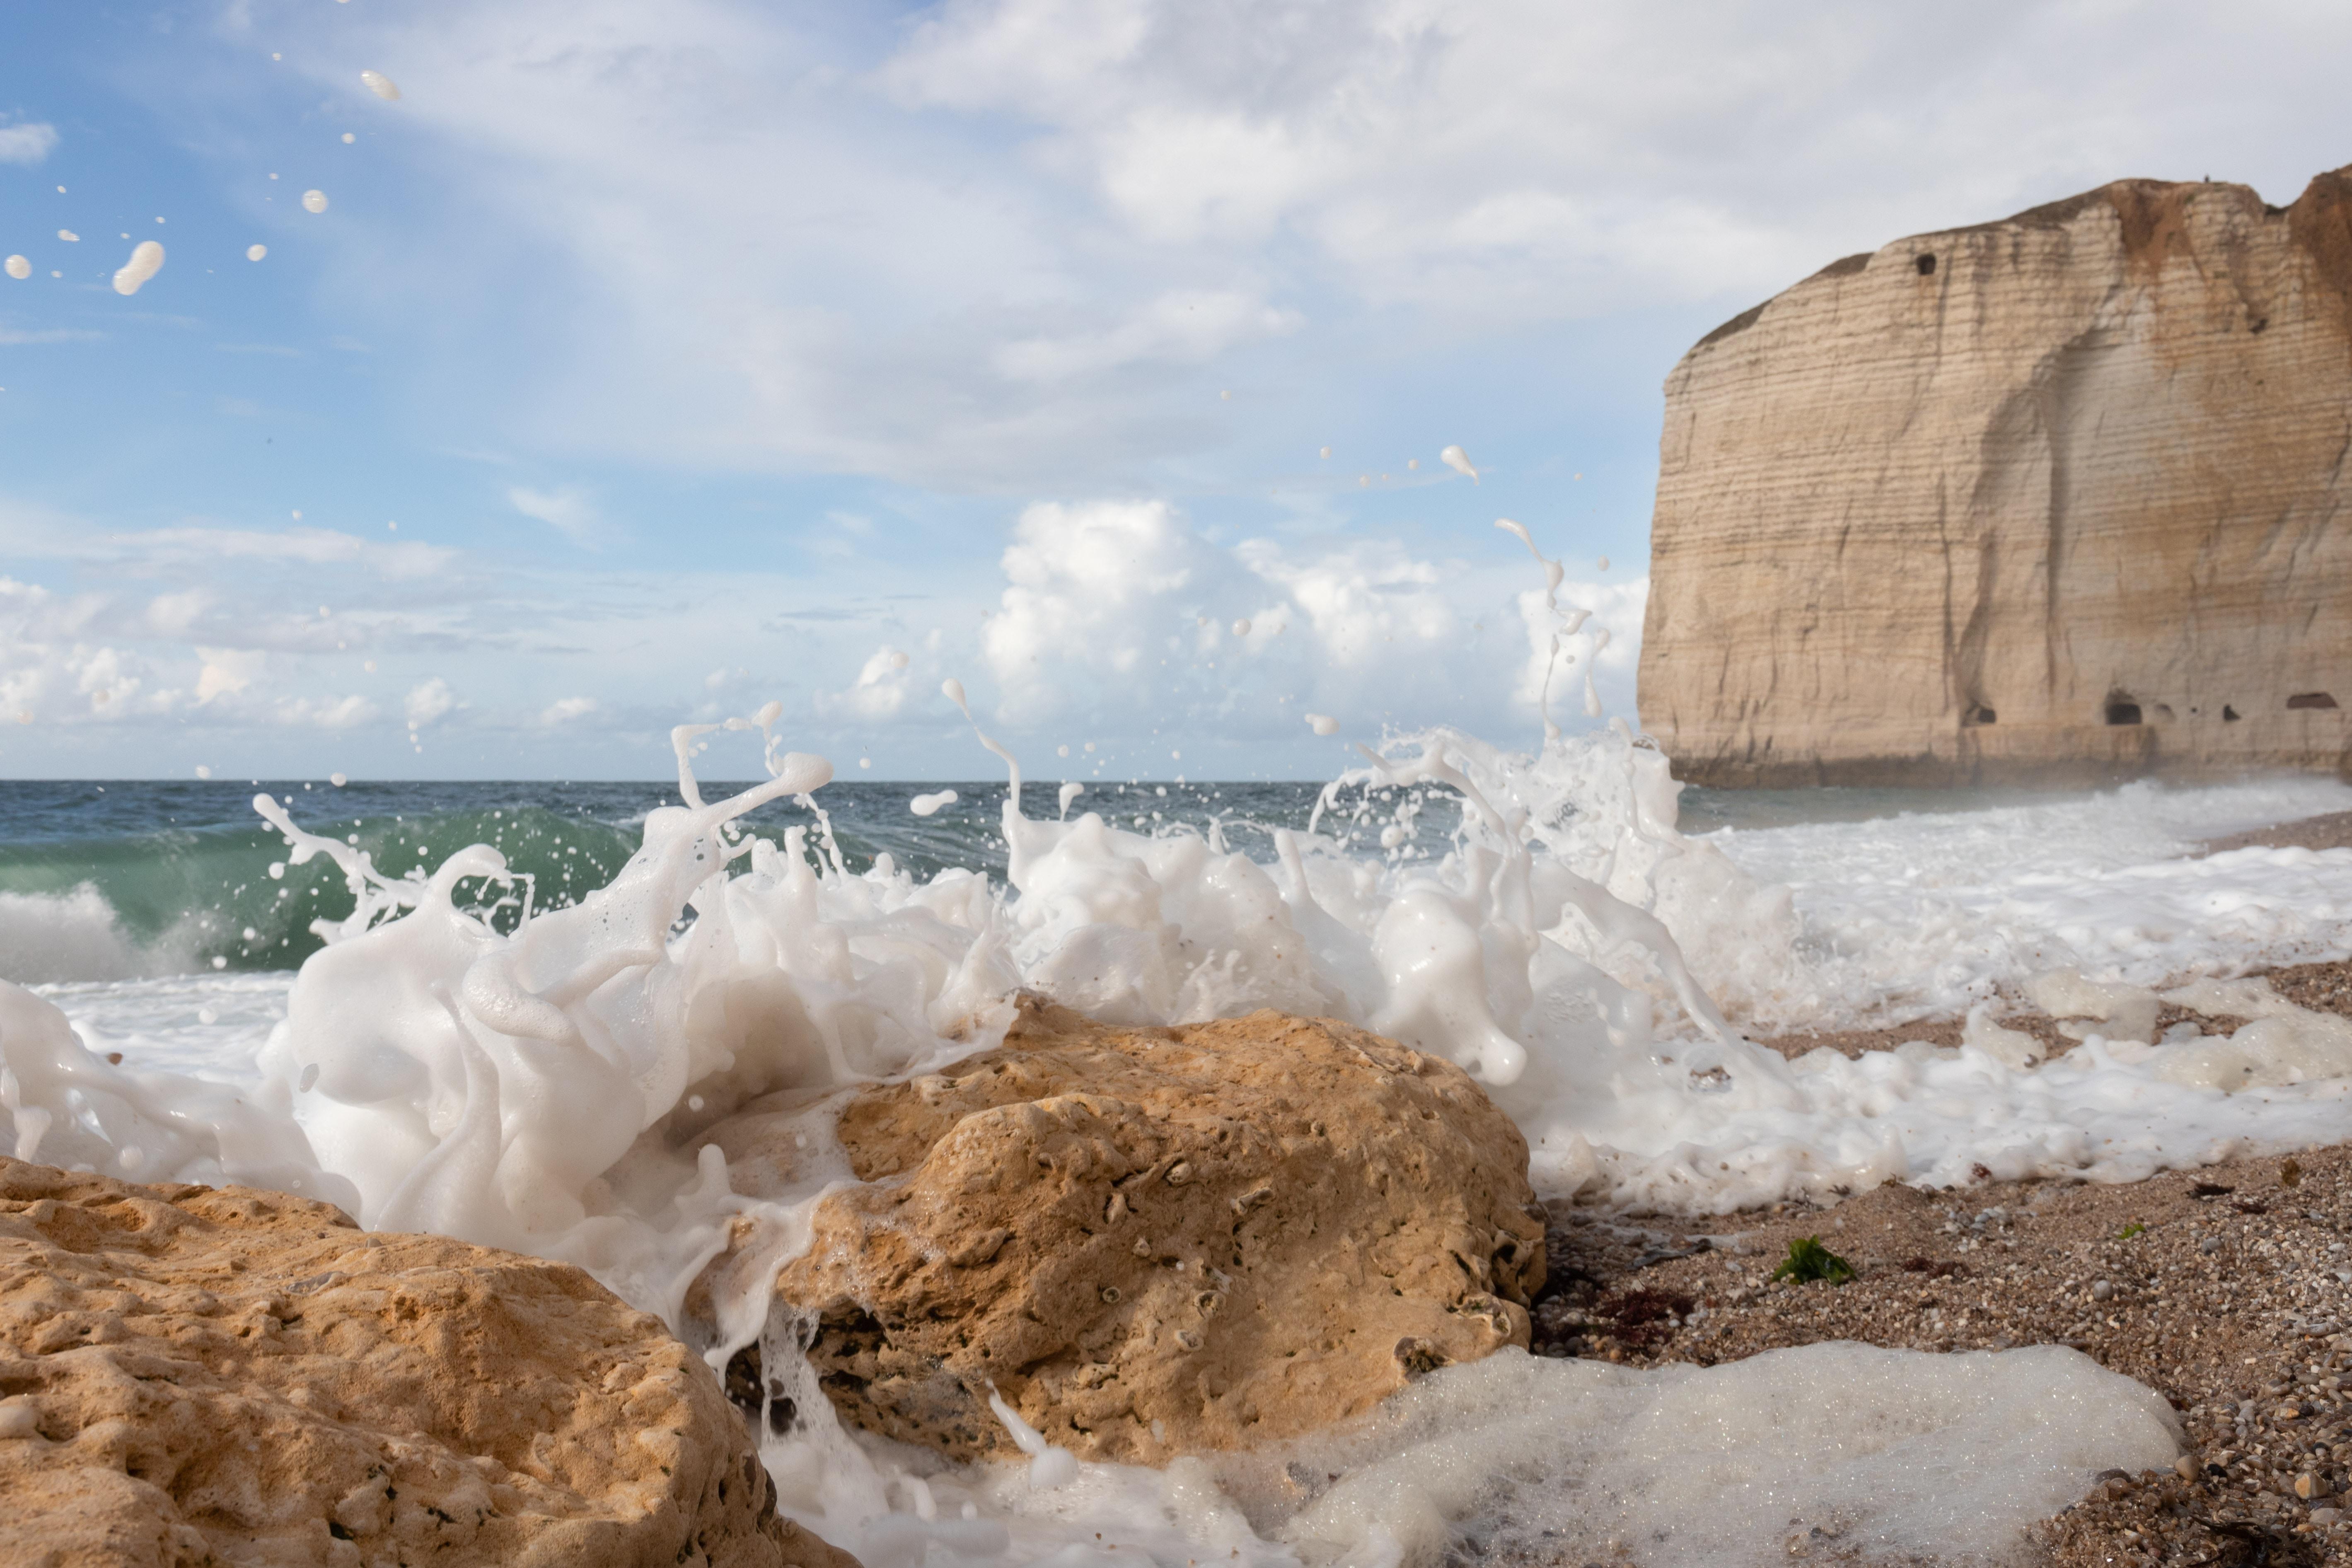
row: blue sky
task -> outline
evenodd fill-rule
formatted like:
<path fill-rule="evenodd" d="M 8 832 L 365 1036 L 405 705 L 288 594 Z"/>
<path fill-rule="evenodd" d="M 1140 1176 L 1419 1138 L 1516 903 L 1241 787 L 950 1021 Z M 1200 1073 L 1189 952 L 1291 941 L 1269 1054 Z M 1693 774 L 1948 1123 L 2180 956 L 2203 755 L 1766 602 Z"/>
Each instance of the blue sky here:
<path fill-rule="evenodd" d="M 988 773 L 938 685 L 950 675 L 1033 766 L 1214 777 L 1325 773 L 1383 726 L 1451 721 L 1507 742 L 1531 738 L 1546 630 L 1530 562 L 1494 519 L 1525 521 L 1611 639 L 1571 644 L 1612 711 L 1631 711 L 1662 378 L 1700 332 L 1832 259 L 1918 230 L 1989 218 L 2126 174 L 2241 179 L 2279 202 L 2352 154 L 2343 74 L 2352 7 L 2093 3 L 1974 5 L 992 0 L 930 6 L 332 0 L 91 5 L 17 2 L 0 9 L 0 251 L 31 272 L 0 285 L 0 775 L 657 776 L 670 725 L 782 702 L 792 743 L 886 777 Z M 130 297 L 110 279 L 147 239 L 167 261 Z M 1453 442 L 1483 470 L 1475 486 L 1438 461 Z"/>

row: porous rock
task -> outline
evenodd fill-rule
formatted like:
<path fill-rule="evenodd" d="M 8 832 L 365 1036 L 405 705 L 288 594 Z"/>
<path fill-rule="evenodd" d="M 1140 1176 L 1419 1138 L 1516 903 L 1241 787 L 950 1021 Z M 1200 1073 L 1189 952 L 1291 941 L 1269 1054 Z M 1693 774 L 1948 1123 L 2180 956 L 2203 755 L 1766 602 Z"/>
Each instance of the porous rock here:
<path fill-rule="evenodd" d="M 432 1237 L 364 1233 L 332 1205 L 251 1189 L 132 1184 L 0 1159 L 0 1563 L 59 1568 L 197 1564 L 709 1564 L 715 1568 L 836 1567 L 843 1556 L 777 1518 L 768 1479 L 711 1373 L 655 1318 L 631 1310 L 577 1268 Z"/>
<path fill-rule="evenodd" d="M 1010 1445 L 984 1402 L 992 1387 L 1048 1438 L 1085 1458 L 1143 1461 L 1284 1437 L 1361 1412 L 1426 1369 L 1528 1342 L 1530 1292 L 1544 1279 L 1543 1232 L 1520 1132 L 1461 1068 L 1345 1024 L 1273 1014 L 1174 1028 L 1120 1028 L 1027 996 L 1003 1045 L 934 1075 L 861 1091 L 841 1115 L 838 1134 L 863 1184 L 839 1190 L 819 1207 L 812 1248 L 781 1271 L 777 1298 L 816 1320 L 810 1356 L 836 1410 L 854 1425 L 967 1458 Z"/>
<path fill-rule="evenodd" d="M 1640 716 L 1685 779 L 1710 785 L 2056 784 L 2345 766 L 2352 739 L 2352 168 L 2320 175 L 2285 208 L 2239 184 L 2131 179 L 1988 224 L 1916 236 L 1835 263 L 1706 335 L 1668 377 L 1639 689 Z"/>

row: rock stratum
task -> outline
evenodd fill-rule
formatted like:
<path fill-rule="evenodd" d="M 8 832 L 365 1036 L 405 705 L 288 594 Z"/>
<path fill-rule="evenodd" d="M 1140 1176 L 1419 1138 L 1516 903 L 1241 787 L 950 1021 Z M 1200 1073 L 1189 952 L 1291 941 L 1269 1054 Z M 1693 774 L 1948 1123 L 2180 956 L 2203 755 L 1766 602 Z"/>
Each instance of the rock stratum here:
<path fill-rule="evenodd" d="M 1418 1373 L 1529 1342 L 1528 1300 L 1545 1279 L 1543 1212 L 1534 1202 L 1523 1135 L 1459 1067 L 1343 1024 L 1267 1013 L 1174 1028 L 1117 1028 L 1026 996 L 1003 1045 L 923 1078 L 860 1090 L 841 1113 L 837 1133 L 860 1184 L 835 1190 L 816 1210 L 813 1245 L 776 1278 L 776 1300 L 803 1323 L 809 1358 L 835 1412 L 849 1424 L 965 1458 L 1013 1453 L 1012 1441 L 985 1402 L 992 1389 L 1046 1438 L 1083 1458 L 1160 1464 L 1182 1452 L 1234 1448 L 1298 1434 L 1365 1411 Z M 750 1168 L 758 1108 L 714 1133 L 740 1171 Z M 746 1233 L 707 1279 L 761 1255 L 759 1237 Z"/>
<path fill-rule="evenodd" d="M 2352 668 L 2352 167 L 2318 176 L 2291 207 L 2273 207 L 2240 184 L 2126 180 L 1995 223 L 1918 236 L 1838 262 L 1707 334 L 1669 376 L 1640 682 L 1642 718 L 1686 780 L 1712 785 L 1950 784 L 2220 776 L 2252 769 L 2347 769 Z"/>
<path fill-rule="evenodd" d="M 852 1561 L 776 1516 L 772 1488 L 717 1378 L 654 1318 L 631 1310 L 577 1268 L 428 1237 L 362 1232 L 332 1205 L 250 1189 L 141 1185 L 0 1159 L 0 1563 L 45 1568 L 232 1564 L 671 1565 L 836 1568 Z"/>

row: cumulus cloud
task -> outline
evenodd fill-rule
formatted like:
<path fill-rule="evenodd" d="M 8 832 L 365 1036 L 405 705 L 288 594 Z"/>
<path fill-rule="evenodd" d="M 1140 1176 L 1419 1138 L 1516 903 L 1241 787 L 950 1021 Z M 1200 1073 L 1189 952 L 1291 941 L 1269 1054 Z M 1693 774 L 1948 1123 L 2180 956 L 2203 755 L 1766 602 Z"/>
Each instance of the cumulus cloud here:
<path fill-rule="evenodd" d="M 1077 690 L 1072 674 L 1081 671 L 1124 679 L 1139 691 L 1160 684 L 1149 672 L 1163 656 L 1182 608 L 1175 595 L 1198 586 L 1221 565 L 1171 505 L 1160 500 L 1108 500 L 1068 505 L 1041 502 L 1024 510 L 1000 564 L 1008 584 L 981 635 L 982 649 L 1001 687 L 1005 717 L 1022 723 L 1066 708 Z"/>
<path fill-rule="evenodd" d="M 261 672 L 267 657 L 261 650 L 200 647 L 195 650 L 202 662 L 194 688 L 194 700 L 199 706 L 244 691 Z"/>
<path fill-rule="evenodd" d="M 51 123 L 33 121 L 0 126 L 0 163 L 31 166 L 42 163 L 61 139 Z"/>
<path fill-rule="evenodd" d="M 446 679 L 436 676 L 417 684 L 410 689 L 404 700 L 404 713 L 408 729 L 414 731 L 428 726 L 444 717 L 458 704 L 456 694 Z"/>
<path fill-rule="evenodd" d="M 817 710 L 822 715 L 875 724 L 896 719 L 905 710 L 912 687 L 911 655 L 907 651 L 886 644 L 867 658 L 852 685 L 841 692 L 821 692 L 817 698 Z"/>
<path fill-rule="evenodd" d="M 980 639 L 1006 724 L 1027 729 L 1077 721 L 1098 724 L 1124 706 L 1164 724 L 1207 724 L 1235 740 L 1285 734 L 1309 710 L 1342 716 L 1356 733 L 1376 733 L 1384 722 L 1446 721 L 1505 735 L 1536 720 L 1543 674 L 1528 647 L 1539 634 L 1547 650 L 1556 619 L 1523 590 L 1529 572 L 1507 551 L 1476 561 L 1421 556 L 1392 542 L 1246 540 L 1228 547 L 1204 537 L 1177 508 L 1158 500 L 1034 505 L 1023 512 L 1001 564 L 1006 582 Z M 1601 645 L 1600 695 L 1612 711 L 1628 712 L 1644 586 L 1564 583 L 1562 605 L 1591 611 L 1590 627 L 1566 651 L 1586 661 Z M 1562 664 L 1552 710 L 1570 729 L 1583 723 L 1581 700 L 1565 706 L 1558 696 L 1585 666 Z"/>

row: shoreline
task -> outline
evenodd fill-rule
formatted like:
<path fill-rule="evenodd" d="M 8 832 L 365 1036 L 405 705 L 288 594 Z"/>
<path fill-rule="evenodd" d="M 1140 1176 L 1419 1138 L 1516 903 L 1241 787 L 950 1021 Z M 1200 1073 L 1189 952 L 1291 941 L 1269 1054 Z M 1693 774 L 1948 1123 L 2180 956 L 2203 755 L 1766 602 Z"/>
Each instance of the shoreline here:
<path fill-rule="evenodd" d="M 1947 1354 L 2062 1344 L 2158 1391 L 2179 1416 L 2189 1447 L 2178 1472 L 2105 1477 L 2088 1499 L 2046 1523 L 2039 1544 L 2051 1564 L 2262 1562 L 2246 1552 L 2263 1542 L 2274 1565 L 2352 1556 L 2352 1402 L 2344 1390 L 2352 1361 L 2352 1142 L 2286 1157 L 2264 1156 L 2115 1184 L 2040 1179 L 1935 1191 L 1892 1183 L 1823 1208 L 1794 1202 L 1727 1217 L 1731 1226 L 1708 1235 L 1664 1216 L 1615 1215 L 1549 1203 L 1550 1277 L 1535 1308 L 1536 1354 L 1591 1356 L 1629 1366 L 1712 1365 L 1774 1350 L 1838 1339 Z M 1814 1236 L 1856 1269 L 1852 1282 L 1791 1284 L 1769 1279 L 1792 1241 Z"/>

